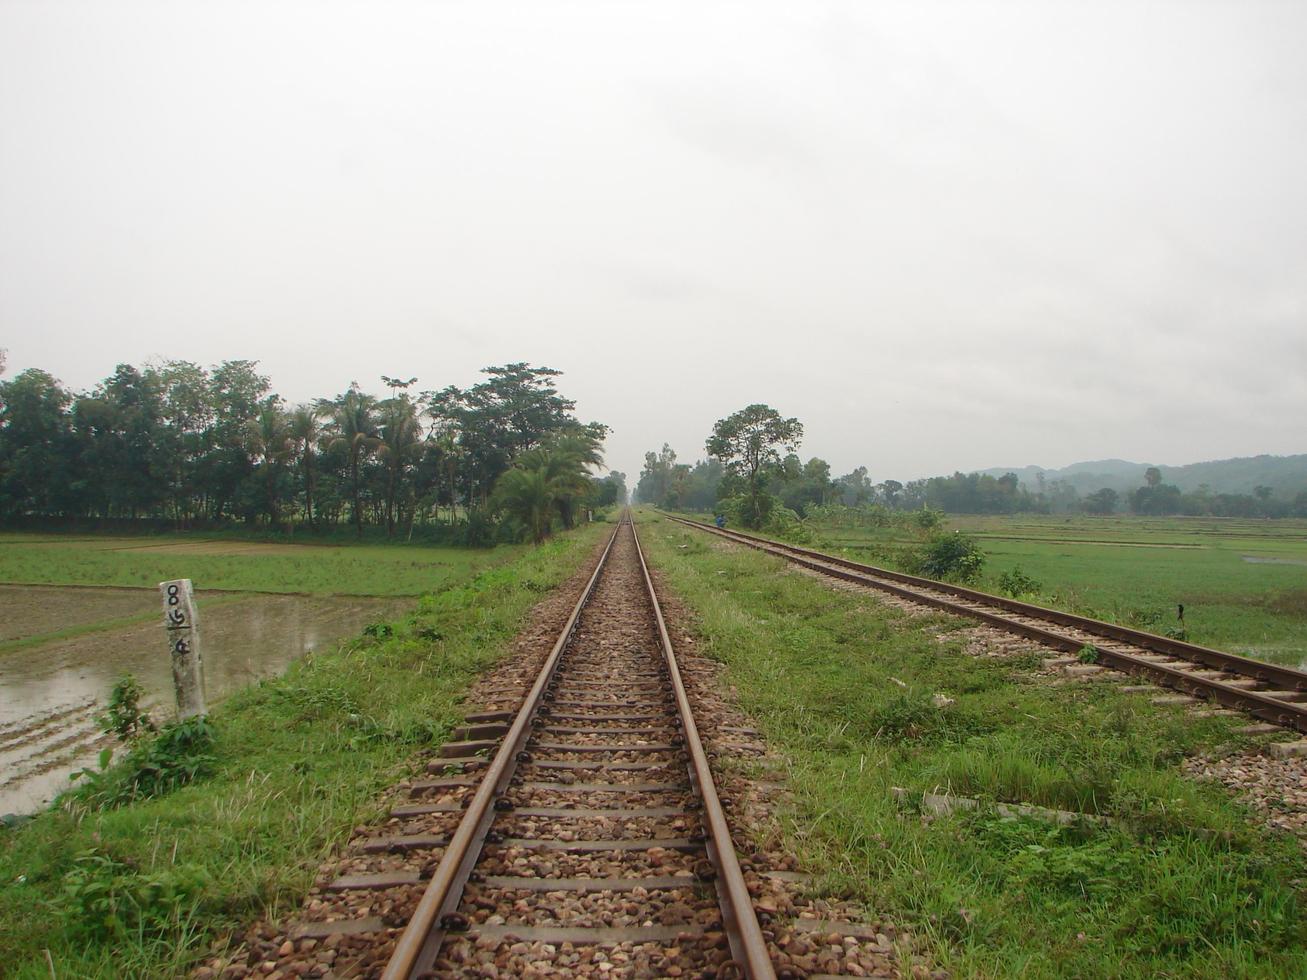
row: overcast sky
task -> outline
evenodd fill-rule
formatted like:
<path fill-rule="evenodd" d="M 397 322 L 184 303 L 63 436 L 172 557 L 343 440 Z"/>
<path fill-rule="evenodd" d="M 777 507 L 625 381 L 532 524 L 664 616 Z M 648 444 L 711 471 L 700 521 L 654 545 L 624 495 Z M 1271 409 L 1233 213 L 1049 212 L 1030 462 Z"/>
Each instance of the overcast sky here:
<path fill-rule="evenodd" d="M 805 422 L 803 456 L 822 455 L 838 474 L 865 463 L 876 481 L 1000 465 L 1059 465 L 1106 456 L 1172 464 L 1237 455 L 1307 452 L 1307 3 L 817 3 L 577 3 L 73 2 L 0 0 L 0 347 L 9 348 L 8 374 L 40 366 L 75 388 L 90 387 L 122 361 L 255 359 L 291 402 L 339 392 L 352 380 L 381 392 L 380 374 L 418 375 L 421 387 L 474 384 L 481 366 L 521 359 L 558 368 L 581 416 L 610 424 L 609 464 L 635 478 L 645 450 L 670 442 L 685 462 L 700 457 L 713 420 L 757 400 Z"/>

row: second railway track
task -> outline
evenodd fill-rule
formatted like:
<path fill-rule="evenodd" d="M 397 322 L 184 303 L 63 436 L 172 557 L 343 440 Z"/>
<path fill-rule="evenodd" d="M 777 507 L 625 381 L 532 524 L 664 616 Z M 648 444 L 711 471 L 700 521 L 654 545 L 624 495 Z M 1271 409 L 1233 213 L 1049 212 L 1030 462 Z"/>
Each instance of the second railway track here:
<path fill-rule="evenodd" d="M 1096 663 L 1131 673 L 1164 687 L 1248 713 L 1269 724 L 1307 732 L 1307 673 L 1177 640 L 920 577 L 895 572 L 832 555 L 666 514 L 668 519 L 771 554 L 818 573 L 882 591 L 913 602 L 976 619 L 987 624 L 1071 654 L 1092 645 Z"/>

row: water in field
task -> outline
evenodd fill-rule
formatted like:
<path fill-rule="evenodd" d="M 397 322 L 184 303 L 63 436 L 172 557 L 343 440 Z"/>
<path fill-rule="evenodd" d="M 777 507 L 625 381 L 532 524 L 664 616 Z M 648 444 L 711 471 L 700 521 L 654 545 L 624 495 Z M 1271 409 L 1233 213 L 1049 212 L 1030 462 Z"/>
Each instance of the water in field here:
<path fill-rule="evenodd" d="M 102 737 L 95 722 L 115 681 L 129 671 L 141 681 L 156 717 L 166 716 L 173 707 L 171 671 L 157 592 L 149 590 L 0 586 L 0 645 L 10 644 L 10 650 L 0 649 L 0 814 L 36 810 L 68 785 L 68 773 L 93 764 L 101 747 L 114 743 Z M 206 682 L 210 705 L 252 681 L 281 673 L 293 659 L 357 633 L 368 623 L 394 618 L 411 606 L 411 601 L 348 597 L 234 596 L 198 593 Z M 13 642 L 26 638 L 41 640 L 34 645 L 13 649 Z"/>

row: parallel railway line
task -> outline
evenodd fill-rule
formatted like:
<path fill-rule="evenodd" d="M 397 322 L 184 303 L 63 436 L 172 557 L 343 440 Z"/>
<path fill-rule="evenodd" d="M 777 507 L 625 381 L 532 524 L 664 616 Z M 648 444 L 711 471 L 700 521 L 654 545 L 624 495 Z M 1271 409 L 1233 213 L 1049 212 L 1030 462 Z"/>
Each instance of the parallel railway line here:
<path fill-rule="evenodd" d="M 906 600 L 972 618 L 1071 654 L 1093 645 L 1096 663 L 1138 675 L 1153 683 L 1251 714 L 1265 722 L 1307 733 L 1307 673 L 1133 629 L 921 577 L 910 575 L 672 515 L 664 515 L 670 520 L 770 554 L 820 574 L 879 590 Z"/>

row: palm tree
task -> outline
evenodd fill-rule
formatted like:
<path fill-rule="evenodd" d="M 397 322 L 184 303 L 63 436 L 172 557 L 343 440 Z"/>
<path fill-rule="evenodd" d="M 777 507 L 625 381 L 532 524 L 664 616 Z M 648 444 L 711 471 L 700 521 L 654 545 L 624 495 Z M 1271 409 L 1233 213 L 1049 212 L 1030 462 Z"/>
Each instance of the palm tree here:
<path fill-rule="evenodd" d="M 271 524 L 275 527 L 278 521 L 277 478 L 281 464 L 293 454 L 294 449 L 291 441 L 288 416 L 275 402 L 270 400 L 262 406 L 257 416 L 246 423 L 245 435 L 247 448 L 254 462 L 262 467 L 264 475 L 266 503 Z"/>
<path fill-rule="evenodd" d="M 306 518 L 310 527 L 315 526 L 313 502 L 316 487 L 315 462 L 315 449 L 323 437 L 321 423 L 327 412 L 323 403 L 298 405 L 291 414 L 289 425 L 289 435 L 300 456 L 300 463 L 304 478 Z"/>
<path fill-rule="evenodd" d="M 382 406 L 384 415 L 379 446 L 379 454 L 385 462 L 387 480 L 386 485 L 385 514 L 388 538 L 394 534 L 396 503 L 407 466 L 420 448 L 420 428 L 415 404 L 404 394 L 387 400 Z"/>
<path fill-rule="evenodd" d="M 346 448 L 352 495 L 352 510 L 357 536 L 362 537 L 362 516 L 360 470 L 363 459 L 380 444 L 375 417 L 375 399 L 359 390 L 357 383 L 352 383 L 348 391 L 333 402 L 332 426 L 335 434 L 328 445 L 332 448 Z"/>
<path fill-rule="evenodd" d="M 550 531 L 556 496 L 556 488 L 547 471 L 547 466 L 542 458 L 524 459 L 525 465 L 516 465 L 501 476 L 496 485 L 494 496 L 496 506 L 510 513 L 525 526 L 535 544 L 543 541 Z M 536 453 L 526 453 L 528 458 Z"/>
<path fill-rule="evenodd" d="M 585 431 L 577 430 L 557 434 L 540 447 L 521 453 L 512 467 L 498 481 L 495 492 L 495 504 L 518 519 L 529 531 L 534 542 L 539 543 L 550 531 L 553 515 L 556 511 L 565 527 L 573 527 L 576 502 L 592 489 L 588 470 L 603 463 L 597 439 Z"/>
<path fill-rule="evenodd" d="M 604 460 L 599 448 L 599 440 L 585 430 L 569 430 L 556 435 L 547 442 L 543 450 L 547 457 L 547 464 L 550 476 L 555 482 L 555 502 L 565 527 L 570 528 L 575 525 L 576 502 L 585 496 L 591 489 L 589 469 L 603 466 Z"/>
<path fill-rule="evenodd" d="M 450 504 L 450 526 L 455 525 L 457 518 L 457 483 L 459 469 L 465 453 L 458 438 L 458 434 L 452 426 L 445 426 L 435 440 L 435 448 L 439 455 L 439 465 L 445 478 Z"/>

